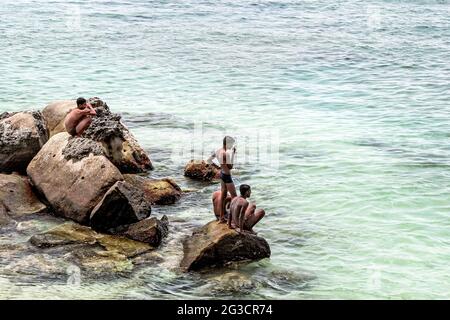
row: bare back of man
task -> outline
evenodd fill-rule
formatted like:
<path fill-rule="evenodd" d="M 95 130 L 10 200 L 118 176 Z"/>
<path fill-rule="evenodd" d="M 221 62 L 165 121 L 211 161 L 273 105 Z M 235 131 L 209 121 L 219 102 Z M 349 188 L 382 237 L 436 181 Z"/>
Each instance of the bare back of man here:
<path fill-rule="evenodd" d="M 218 190 L 214 192 L 212 196 L 213 208 L 216 219 L 219 219 L 222 206 L 222 194 L 221 190 Z M 225 200 L 225 219 L 228 219 L 229 211 L 229 205 L 231 200 L 231 196 L 227 196 Z"/>

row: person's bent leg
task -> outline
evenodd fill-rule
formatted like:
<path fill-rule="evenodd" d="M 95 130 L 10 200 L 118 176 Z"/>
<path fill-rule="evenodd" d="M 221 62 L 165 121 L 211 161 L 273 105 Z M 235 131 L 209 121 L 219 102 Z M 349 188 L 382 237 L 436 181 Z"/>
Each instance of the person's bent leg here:
<path fill-rule="evenodd" d="M 235 187 L 234 183 L 228 183 L 227 182 L 226 187 L 231 196 L 231 200 L 232 199 L 237 196 L 236 188 Z"/>
<path fill-rule="evenodd" d="M 254 213 L 256 209 L 256 206 L 253 204 L 249 204 L 249 205 L 245 213 L 245 218 L 251 217 Z"/>
<path fill-rule="evenodd" d="M 217 191 L 213 192 L 212 196 L 213 210 L 217 221 L 219 219 L 220 215 L 220 206 L 221 208 L 220 202 L 220 198 L 221 196 L 220 191 Z"/>
<path fill-rule="evenodd" d="M 225 201 L 227 197 L 227 188 L 226 184 L 222 181 L 221 182 L 221 187 L 220 206 L 220 210 L 219 223 L 226 223 L 225 216 L 225 205 L 226 205 Z"/>
<path fill-rule="evenodd" d="M 253 212 L 250 214 L 248 214 L 246 219 L 244 228 L 249 231 L 253 233 L 254 233 L 253 228 L 265 215 L 265 211 L 262 209 L 254 210 L 253 208 Z"/>
<path fill-rule="evenodd" d="M 89 117 L 85 117 L 80 121 L 76 127 L 76 131 L 78 136 L 81 136 L 84 131 L 89 127 L 92 122 L 92 119 Z"/>

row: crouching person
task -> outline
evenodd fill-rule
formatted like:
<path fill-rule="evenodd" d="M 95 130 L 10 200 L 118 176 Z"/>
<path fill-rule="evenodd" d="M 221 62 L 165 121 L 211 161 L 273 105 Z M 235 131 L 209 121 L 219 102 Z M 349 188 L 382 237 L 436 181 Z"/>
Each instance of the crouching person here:
<path fill-rule="evenodd" d="M 251 187 L 245 183 L 240 186 L 240 196 L 233 198 L 230 203 L 230 213 L 228 217 L 228 226 L 233 229 L 235 228 L 239 232 L 249 232 L 255 234 L 257 234 L 253 231 L 253 227 L 265 216 L 265 211 L 262 209 L 256 209 L 256 204 L 250 204 L 247 200 L 251 194 Z"/>

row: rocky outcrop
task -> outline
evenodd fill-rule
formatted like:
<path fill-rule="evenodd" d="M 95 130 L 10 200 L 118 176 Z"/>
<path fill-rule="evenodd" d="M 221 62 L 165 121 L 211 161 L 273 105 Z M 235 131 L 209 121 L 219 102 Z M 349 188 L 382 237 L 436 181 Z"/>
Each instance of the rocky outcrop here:
<path fill-rule="evenodd" d="M 184 256 L 180 265 L 186 271 L 193 271 L 202 269 L 208 267 L 223 266 L 231 262 L 247 260 L 257 260 L 269 257 L 271 253 L 270 248 L 266 240 L 253 234 L 245 233 L 239 233 L 234 230 L 228 228 L 227 224 L 220 224 L 215 221 L 213 221 L 194 231 L 192 236 L 184 240 L 183 244 L 184 252 Z"/>
<path fill-rule="evenodd" d="M 105 155 L 118 167 L 121 172 L 128 173 L 139 173 L 154 169 L 149 157 L 125 125 L 122 123 L 120 115 L 112 113 L 106 103 L 95 97 L 88 100 L 96 110 L 98 116 L 92 117 L 92 122 L 88 129 L 83 133 L 83 137 L 91 139 L 98 142 L 102 147 Z M 58 101 L 46 106 L 43 111 L 43 115 L 47 121 L 51 136 L 66 131 L 64 125 L 64 119 L 71 109 L 76 107 L 76 101 Z"/>
<path fill-rule="evenodd" d="M 151 206 L 150 202 L 146 200 L 143 191 L 124 181 L 118 181 L 110 188 L 92 211 L 90 218 L 90 224 L 93 229 L 104 232 L 107 232 L 111 229 L 124 225 L 135 223 L 148 217 L 151 213 Z"/>
<path fill-rule="evenodd" d="M 128 258 L 134 257 L 153 249 L 153 247 L 147 244 L 122 237 L 98 233 L 86 226 L 84 226 L 71 222 L 67 222 L 56 227 L 46 232 L 32 236 L 29 241 L 36 247 L 43 248 L 49 248 L 59 246 L 77 244 L 92 245 L 90 246 L 99 245 L 109 251 L 114 251 L 119 254 L 121 254 Z"/>
<path fill-rule="evenodd" d="M 40 193 L 44 196 L 55 211 L 62 216 L 76 221 L 83 224 L 88 224 L 91 212 L 111 186 L 117 182 L 123 180 L 123 176 L 115 166 L 104 156 L 91 154 L 81 159 L 71 158 L 67 159 L 63 152 L 68 144 L 70 139 L 77 139 L 72 137 L 67 133 L 60 133 L 53 136 L 43 147 L 33 159 L 27 168 L 27 172 L 33 184 Z"/>
<path fill-rule="evenodd" d="M 207 181 L 211 181 L 214 179 L 220 179 L 220 170 L 214 166 L 209 164 L 204 161 L 198 160 L 192 160 L 185 166 L 184 173 L 185 176 L 196 180 Z"/>
<path fill-rule="evenodd" d="M 143 190 L 146 198 L 151 204 L 164 205 L 174 204 L 181 196 L 182 192 L 180 187 L 173 180 L 168 178 L 160 179 L 154 179 L 132 174 L 125 174 L 124 177 L 125 181 L 136 187 L 141 190 Z"/>
<path fill-rule="evenodd" d="M 47 125 L 40 111 L 32 111 L 30 112 L 6 113 L 0 114 L 0 172 L 14 172 L 12 171 L 24 172 L 28 164 L 46 142 L 48 139 Z"/>
<path fill-rule="evenodd" d="M 40 202 L 33 192 L 31 186 L 27 177 L 16 174 L 0 174 L 0 211 L 4 208 L 5 213 L 7 213 L 9 217 L 15 218 L 21 218 L 21 217 L 42 212 L 46 210 L 47 206 Z"/>
<path fill-rule="evenodd" d="M 41 249 L 39 256 L 47 256 L 51 253 L 51 259 L 52 263 L 56 263 L 61 267 L 66 277 L 71 268 L 83 271 L 83 278 L 96 278 L 99 276 L 113 276 L 118 273 L 122 273 L 129 274 L 134 268 L 134 260 L 139 259 L 138 264 L 147 265 L 154 262 L 155 258 L 152 254 L 153 246 L 148 244 L 132 240 L 119 236 L 115 236 L 98 233 L 88 227 L 79 225 L 72 222 L 68 222 L 60 225 L 48 231 L 32 236 L 28 242 L 35 247 Z M 17 265 L 13 265 L 13 270 L 22 271 L 26 266 Z M 36 273 L 40 275 L 48 273 L 45 268 L 40 267 Z"/>
<path fill-rule="evenodd" d="M 147 243 L 155 247 L 159 246 L 161 242 L 168 234 L 168 219 L 165 215 L 161 220 L 153 217 L 153 218 L 146 219 L 130 225 L 121 227 L 116 229 L 113 234 L 121 235 L 134 240 Z"/>

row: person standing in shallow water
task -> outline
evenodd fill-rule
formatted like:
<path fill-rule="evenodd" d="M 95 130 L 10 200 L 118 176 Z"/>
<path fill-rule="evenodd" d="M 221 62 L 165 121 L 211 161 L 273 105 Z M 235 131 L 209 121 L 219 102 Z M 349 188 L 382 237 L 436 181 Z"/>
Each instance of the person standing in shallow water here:
<path fill-rule="evenodd" d="M 233 167 L 236 151 L 235 143 L 235 139 L 229 136 L 225 136 L 223 140 L 223 146 L 219 149 L 211 154 L 211 156 L 207 159 L 207 163 L 212 164 L 212 160 L 215 158 L 219 161 L 221 170 L 220 176 L 221 182 L 220 206 L 219 223 L 225 223 L 225 211 L 226 199 L 229 191 L 232 200 L 237 196 L 236 190 L 231 174 L 231 170 Z M 228 219 L 228 225 L 231 229 L 231 218 L 229 214 Z M 231 156 L 230 153 L 230 149 L 231 151 Z"/>
<path fill-rule="evenodd" d="M 71 110 L 67 116 L 66 116 L 64 125 L 68 133 L 73 136 L 79 136 L 89 127 L 92 122 L 92 116 L 96 116 L 96 111 L 92 107 L 84 98 L 81 97 L 76 100 L 77 108 Z"/>

